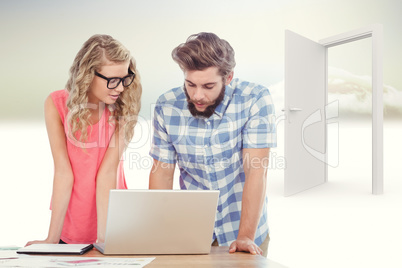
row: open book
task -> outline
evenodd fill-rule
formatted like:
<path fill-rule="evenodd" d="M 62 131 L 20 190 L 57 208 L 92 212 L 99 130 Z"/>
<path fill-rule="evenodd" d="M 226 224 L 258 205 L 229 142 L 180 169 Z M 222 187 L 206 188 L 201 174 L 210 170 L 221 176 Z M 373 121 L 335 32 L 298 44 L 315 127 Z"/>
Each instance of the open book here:
<path fill-rule="evenodd" d="M 83 254 L 94 247 L 93 246 L 92 244 L 34 244 L 17 250 L 17 253 L 30 254 Z"/>

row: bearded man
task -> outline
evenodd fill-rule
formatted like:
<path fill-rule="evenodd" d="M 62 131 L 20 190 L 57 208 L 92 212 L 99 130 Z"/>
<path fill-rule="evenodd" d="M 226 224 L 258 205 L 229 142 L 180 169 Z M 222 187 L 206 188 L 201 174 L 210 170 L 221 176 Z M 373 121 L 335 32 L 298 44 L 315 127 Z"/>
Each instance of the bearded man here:
<path fill-rule="evenodd" d="M 176 163 L 180 170 L 180 188 L 184 190 L 220 190 L 213 236 L 211 242 L 213 246 L 229 246 L 229 252 L 242 251 L 267 256 L 269 240 L 267 213 L 266 183 L 270 148 L 276 147 L 276 131 L 274 115 L 274 106 L 268 89 L 263 86 L 233 78 L 235 64 L 234 51 L 228 42 L 211 33 L 201 33 L 190 36 L 187 40 L 172 51 L 173 60 L 180 66 L 184 75 L 184 85 L 170 90 L 158 98 L 155 110 L 153 123 L 154 133 L 150 154 L 154 160 L 153 167 L 150 173 L 149 189 L 172 189 L 174 172 Z"/>

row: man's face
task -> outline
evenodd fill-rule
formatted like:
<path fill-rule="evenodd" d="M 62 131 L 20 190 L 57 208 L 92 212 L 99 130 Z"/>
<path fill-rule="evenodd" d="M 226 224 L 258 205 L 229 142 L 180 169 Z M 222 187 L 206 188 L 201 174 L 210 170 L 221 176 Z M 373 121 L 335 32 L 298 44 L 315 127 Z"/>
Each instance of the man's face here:
<path fill-rule="evenodd" d="M 232 74 L 224 81 L 222 76 L 218 74 L 218 67 L 210 67 L 201 71 L 197 70 L 185 71 L 184 74 L 185 78 L 184 87 L 188 102 L 188 107 L 193 116 L 210 117 L 214 113 L 215 109 L 220 103 L 223 100 L 225 91 L 225 86 L 229 84 L 233 76 Z"/>

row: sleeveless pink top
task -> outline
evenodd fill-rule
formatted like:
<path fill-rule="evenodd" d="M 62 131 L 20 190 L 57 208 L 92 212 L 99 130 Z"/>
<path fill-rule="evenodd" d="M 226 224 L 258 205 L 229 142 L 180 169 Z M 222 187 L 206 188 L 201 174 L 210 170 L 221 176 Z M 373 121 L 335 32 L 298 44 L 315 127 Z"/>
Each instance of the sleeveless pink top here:
<path fill-rule="evenodd" d="M 108 122 L 111 113 L 106 107 L 98 123 L 88 127 L 88 137 L 85 144 L 86 148 L 84 151 L 82 144 L 73 138 L 69 138 L 67 119 L 68 110 L 66 106 L 66 102 L 69 94 L 67 90 L 59 90 L 50 94 L 61 118 L 66 133 L 67 147 L 68 154 L 74 177 L 74 182 L 70 201 L 64 222 L 61 238 L 65 243 L 92 243 L 96 242 L 97 236 L 96 188 L 96 176 L 105 154 L 108 148 L 110 139 L 113 134 L 115 129 L 115 125 Z M 127 189 L 123 167 L 123 161 L 120 161 L 117 177 L 117 189 Z"/>

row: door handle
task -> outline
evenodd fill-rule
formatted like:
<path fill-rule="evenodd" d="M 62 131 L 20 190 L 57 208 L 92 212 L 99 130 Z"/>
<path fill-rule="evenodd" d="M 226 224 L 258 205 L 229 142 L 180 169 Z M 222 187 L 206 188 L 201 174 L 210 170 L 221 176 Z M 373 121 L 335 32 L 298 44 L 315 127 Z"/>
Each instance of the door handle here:
<path fill-rule="evenodd" d="M 298 108 L 289 108 L 289 111 L 302 111 L 302 109 Z M 283 112 L 287 110 L 284 108 L 280 110 L 283 111 Z"/>
<path fill-rule="evenodd" d="M 298 111 L 302 111 L 302 109 L 300 108 L 289 108 L 289 111 L 295 111 L 293 112 Z"/>

